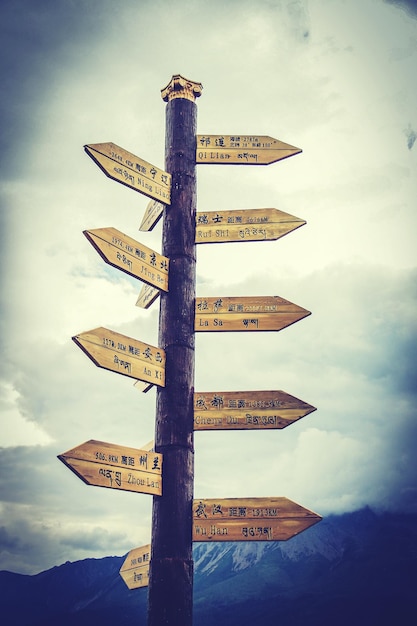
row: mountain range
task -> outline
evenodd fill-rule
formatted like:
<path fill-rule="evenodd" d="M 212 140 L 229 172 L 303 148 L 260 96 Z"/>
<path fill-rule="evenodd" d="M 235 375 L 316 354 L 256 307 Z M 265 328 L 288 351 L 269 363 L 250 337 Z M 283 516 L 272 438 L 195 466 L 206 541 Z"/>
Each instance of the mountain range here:
<path fill-rule="evenodd" d="M 194 544 L 194 626 L 200 626 L 337 626 L 415 626 L 417 622 L 417 514 L 378 513 L 366 508 L 359 511 L 326 517 L 319 523 L 286 542 L 219 542 Z M 146 626 L 147 588 L 129 590 L 118 573 L 125 555 L 69 562 L 34 575 L 24 575 L 7 571 L 0 571 L 0 614 L 6 626 Z"/>

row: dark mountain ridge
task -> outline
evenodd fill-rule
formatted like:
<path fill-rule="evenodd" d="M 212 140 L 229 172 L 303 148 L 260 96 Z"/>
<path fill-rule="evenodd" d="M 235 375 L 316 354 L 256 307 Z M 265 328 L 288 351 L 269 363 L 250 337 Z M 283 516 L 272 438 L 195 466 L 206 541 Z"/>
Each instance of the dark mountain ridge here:
<path fill-rule="evenodd" d="M 377 514 L 367 508 L 353 513 L 329 516 L 315 526 L 286 542 L 238 542 L 200 543 L 194 545 L 195 576 L 194 585 L 194 626 L 257 626 L 301 626 L 308 622 L 309 626 L 333 624 L 341 626 L 417 625 L 417 514 Z M 95 624 L 102 626 L 146 625 L 147 589 L 129 590 L 119 575 L 119 570 L 124 560 L 124 556 L 69 562 L 32 576 L 0 571 L 0 610 L 7 626 L 36 626 L 52 624 L 59 626 L 80 626 Z"/>

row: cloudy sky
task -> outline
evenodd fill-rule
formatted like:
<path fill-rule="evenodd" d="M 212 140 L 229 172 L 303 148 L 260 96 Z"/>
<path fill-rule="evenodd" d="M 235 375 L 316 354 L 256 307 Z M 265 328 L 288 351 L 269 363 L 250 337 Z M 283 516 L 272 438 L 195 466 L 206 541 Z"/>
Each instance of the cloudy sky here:
<path fill-rule="evenodd" d="M 160 252 L 161 224 L 148 234 L 137 231 L 149 199 L 105 177 L 83 150 L 83 144 L 111 141 L 163 169 L 164 163 L 165 105 L 159 92 L 177 72 L 204 85 L 198 102 L 198 134 L 266 134 L 301 148 L 303 153 L 266 167 L 198 165 L 198 211 L 275 207 L 308 221 L 306 225 L 276 242 L 199 245 L 197 265 L 197 296 L 279 295 L 313 312 L 311 316 L 278 333 L 199 334 L 196 338 L 196 391 L 281 389 L 317 407 L 317 411 L 286 429 L 266 432 L 198 432 L 195 436 L 195 497 L 285 496 L 323 515 L 353 510 L 368 505 L 377 510 L 417 511 L 416 415 L 417 293 L 416 245 L 417 151 L 417 11 L 415 1 L 345 0 L 120 0 L 2 0 L 0 9 L 1 73 L 1 329 L 0 518 L 0 569 L 32 574 L 70 560 L 121 554 L 150 540 L 151 496 L 86 486 L 55 457 L 90 438 L 138 449 L 154 437 L 155 390 L 140 394 L 129 379 L 96 367 L 71 340 L 72 336 L 100 325 L 156 346 L 158 334 L 158 302 L 146 311 L 134 306 L 142 283 L 105 264 L 83 235 L 82 230 L 112 226 Z"/>

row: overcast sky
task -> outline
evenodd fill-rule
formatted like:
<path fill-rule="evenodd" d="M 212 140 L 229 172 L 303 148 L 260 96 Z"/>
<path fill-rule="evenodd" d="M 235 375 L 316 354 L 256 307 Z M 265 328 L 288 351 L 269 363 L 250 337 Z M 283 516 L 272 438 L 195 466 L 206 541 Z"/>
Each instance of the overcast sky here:
<path fill-rule="evenodd" d="M 303 153 L 266 167 L 198 165 L 198 211 L 275 207 L 308 221 L 306 225 L 276 242 L 200 245 L 197 252 L 197 296 L 278 295 L 311 311 L 313 315 L 277 333 L 203 333 L 196 336 L 196 391 L 280 389 L 317 407 L 317 411 L 282 431 L 198 432 L 195 436 L 195 497 L 285 496 L 324 516 L 370 506 L 376 510 L 417 511 L 416 412 L 417 297 L 416 264 L 417 11 L 415 2 L 320 0 L 151 0 L 2 0 L 0 8 L 1 74 L 1 265 L 2 269 L 0 475 L 1 496 L 0 569 L 32 574 L 69 560 L 122 554 L 150 540 L 151 496 L 86 486 L 55 457 L 91 438 L 138 449 L 154 437 L 155 389 L 144 395 L 133 387 L 132 380 L 96 367 L 71 340 L 72 335 L 102 326 L 156 346 L 158 335 L 158 301 L 147 311 L 134 306 L 142 283 L 105 264 L 83 235 L 82 230 L 111 226 L 161 252 L 161 224 L 148 234 L 137 231 L 149 199 L 105 177 L 83 150 L 83 144 L 111 141 L 159 167 L 164 168 L 165 106 L 159 92 L 177 72 L 204 85 L 198 101 L 198 134 L 265 134 L 301 148 Z"/>

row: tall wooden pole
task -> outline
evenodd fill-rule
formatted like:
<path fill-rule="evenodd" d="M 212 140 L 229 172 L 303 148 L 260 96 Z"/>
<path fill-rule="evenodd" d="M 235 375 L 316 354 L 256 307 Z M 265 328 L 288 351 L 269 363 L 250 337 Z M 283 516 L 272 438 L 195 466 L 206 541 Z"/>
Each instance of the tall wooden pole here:
<path fill-rule="evenodd" d="M 196 175 L 196 126 L 197 108 L 194 99 L 201 94 L 202 86 L 176 74 L 161 94 L 166 103 L 166 171 L 172 175 L 171 204 L 164 211 L 162 254 L 170 259 L 168 293 L 161 292 L 158 345 L 166 351 L 165 388 L 157 388 L 155 439 L 155 450 L 163 455 L 163 497 L 154 497 L 153 508 L 150 574 L 148 594 L 148 626 L 191 626 L 193 593 L 192 526 L 192 510 L 194 471 L 193 408 L 195 347 L 195 292 L 196 258 L 195 249 Z"/>

